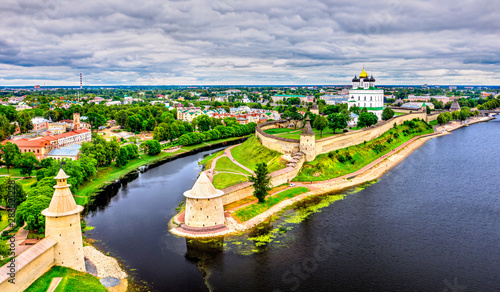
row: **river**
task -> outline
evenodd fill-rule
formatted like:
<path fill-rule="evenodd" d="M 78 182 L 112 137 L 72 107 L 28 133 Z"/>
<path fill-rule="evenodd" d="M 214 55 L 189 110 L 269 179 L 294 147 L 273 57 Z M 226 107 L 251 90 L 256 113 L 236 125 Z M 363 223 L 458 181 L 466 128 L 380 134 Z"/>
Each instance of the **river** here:
<path fill-rule="evenodd" d="M 197 164 L 204 156 L 217 150 L 208 151 L 175 160 L 149 170 L 116 191 L 103 195 L 108 197 L 94 204 L 86 218 L 88 225 L 96 227 L 86 236 L 97 239 L 96 246 L 116 257 L 124 264 L 137 282 L 146 282 L 151 291 L 446 291 L 500 291 L 500 172 L 500 120 L 460 128 L 449 135 L 429 140 L 374 184 L 340 193 L 317 197 L 285 212 L 281 218 L 261 226 L 249 234 L 209 243 L 190 241 L 173 236 L 168 232 L 167 223 L 176 212 L 176 208 L 183 199 L 183 192 L 191 187 L 202 168 Z"/>

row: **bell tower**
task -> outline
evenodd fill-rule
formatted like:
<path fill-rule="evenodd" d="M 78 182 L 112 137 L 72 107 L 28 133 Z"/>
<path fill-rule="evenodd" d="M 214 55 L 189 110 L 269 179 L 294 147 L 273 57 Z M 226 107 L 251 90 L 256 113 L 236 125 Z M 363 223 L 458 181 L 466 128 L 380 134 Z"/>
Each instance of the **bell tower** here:
<path fill-rule="evenodd" d="M 80 221 L 80 214 L 83 210 L 83 206 L 77 205 L 67 183 L 68 177 L 61 167 L 56 177 L 57 183 L 54 187 L 55 189 L 52 199 L 48 208 L 42 211 L 42 215 L 46 217 L 45 236 L 54 239 L 57 243 L 54 250 L 54 264 L 74 269 L 78 271 L 85 271 L 82 235 Z"/>
<path fill-rule="evenodd" d="M 74 114 L 73 112 L 73 130 L 77 130 L 80 129 L 80 113 L 75 112 Z"/>

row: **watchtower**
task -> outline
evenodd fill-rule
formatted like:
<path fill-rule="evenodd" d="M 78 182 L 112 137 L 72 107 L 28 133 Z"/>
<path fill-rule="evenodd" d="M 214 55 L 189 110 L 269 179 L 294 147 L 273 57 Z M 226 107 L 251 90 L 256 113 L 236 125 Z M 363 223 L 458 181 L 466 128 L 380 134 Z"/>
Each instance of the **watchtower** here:
<path fill-rule="evenodd" d="M 184 192 L 184 196 L 186 197 L 185 220 L 185 225 L 192 227 L 207 227 L 211 226 L 224 225 L 224 212 L 222 200 L 223 191 L 216 189 L 204 172 L 202 172 L 191 190 Z"/>
<path fill-rule="evenodd" d="M 54 264 L 71 268 L 80 271 L 85 271 L 84 255 L 83 250 L 82 235 L 80 221 L 80 214 L 83 210 L 83 206 L 77 205 L 67 183 L 68 177 L 61 167 L 56 177 L 57 183 L 54 187 L 55 189 L 52 199 L 48 208 L 42 211 L 42 215 L 46 216 L 45 232 L 45 236 L 54 239 L 57 243 L 54 248 Z"/>
<path fill-rule="evenodd" d="M 310 124 L 310 119 L 308 115 L 306 118 L 306 122 L 302 132 L 300 136 L 300 145 L 299 147 L 301 152 L 303 152 L 306 156 L 306 161 L 312 161 L 314 160 L 316 156 L 315 145 L 315 135 L 312 128 Z"/>

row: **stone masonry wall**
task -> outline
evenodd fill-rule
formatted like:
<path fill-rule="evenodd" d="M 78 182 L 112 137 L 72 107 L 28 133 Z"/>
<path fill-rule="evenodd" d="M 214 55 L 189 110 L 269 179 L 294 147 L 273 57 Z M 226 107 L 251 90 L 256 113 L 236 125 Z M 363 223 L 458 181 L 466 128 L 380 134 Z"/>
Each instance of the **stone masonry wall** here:
<path fill-rule="evenodd" d="M 54 265 L 54 242 L 50 243 L 48 249 L 46 246 L 48 241 L 54 241 L 50 238 L 45 238 L 19 256 L 15 260 L 15 285 L 8 281 L 11 277 L 5 277 L 4 272 L 9 271 L 10 273 L 10 268 L 8 268 L 11 262 L 4 265 L 0 270 L 2 274 L 0 278 L 0 291 L 5 292 L 14 292 L 23 291 L 27 288 L 39 277 L 49 270 Z"/>
<path fill-rule="evenodd" d="M 392 128 L 395 123 L 399 125 L 405 121 L 414 119 L 415 118 L 426 120 L 427 116 L 425 112 L 418 112 L 416 113 L 407 114 L 395 117 L 389 120 L 370 127 L 365 129 L 332 136 L 322 139 L 316 140 L 316 155 L 359 144 L 376 138 Z"/>

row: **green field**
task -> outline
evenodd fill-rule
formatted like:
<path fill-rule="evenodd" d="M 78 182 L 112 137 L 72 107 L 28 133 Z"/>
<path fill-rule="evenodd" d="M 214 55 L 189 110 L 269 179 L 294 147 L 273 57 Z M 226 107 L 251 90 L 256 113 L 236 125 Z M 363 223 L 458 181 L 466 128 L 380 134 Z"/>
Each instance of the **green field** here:
<path fill-rule="evenodd" d="M 270 129 L 263 131 L 266 133 L 278 136 L 279 137 L 287 138 L 291 139 L 300 140 L 300 136 L 302 132 L 302 129 L 275 128 L 277 129 Z M 342 131 L 337 129 L 335 133 L 329 128 L 328 127 L 323 130 L 321 137 L 320 131 L 317 130 L 313 128 L 313 131 L 315 135 L 315 140 L 320 139 L 335 135 L 343 132 Z"/>
<path fill-rule="evenodd" d="M 24 175 L 21 175 L 20 170 L 21 169 L 14 168 L 10 168 L 9 171 L 11 176 L 16 177 L 21 177 Z M 8 172 L 6 167 L 5 166 L 1 168 L 0 169 L 0 175 L 8 175 Z"/>
<path fill-rule="evenodd" d="M 423 121 L 413 121 L 416 126 L 412 129 L 407 125 L 403 124 L 391 129 L 378 138 L 364 143 L 323 154 L 317 156 L 314 161 L 304 163 L 302 168 L 294 181 L 318 181 L 325 180 L 345 175 L 356 171 L 360 169 L 414 137 L 419 135 L 428 134 L 433 132 L 432 126 L 428 126 Z"/>
<path fill-rule="evenodd" d="M 219 173 L 214 176 L 213 180 L 213 184 L 216 189 L 222 189 L 238 183 L 247 181 L 248 177 L 247 176 L 230 173 Z"/>
<path fill-rule="evenodd" d="M 307 192 L 310 190 L 305 187 L 295 187 L 281 192 L 271 196 L 266 197 L 265 202 L 261 203 L 255 203 L 248 206 L 242 208 L 234 212 L 233 215 L 235 217 L 241 222 L 246 221 L 262 213 L 280 202 L 285 200 Z"/>
<path fill-rule="evenodd" d="M 218 159 L 216 165 L 215 170 L 218 171 L 224 171 L 241 173 L 245 174 L 250 175 L 250 173 L 244 169 L 232 162 L 229 158 L 230 157 L 223 157 Z"/>
<path fill-rule="evenodd" d="M 262 162 L 267 162 L 269 173 L 286 167 L 286 163 L 280 160 L 282 153 L 275 151 L 269 149 L 261 145 L 255 136 L 252 136 L 240 145 L 231 149 L 231 153 L 235 160 L 244 165 L 250 169 L 255 170 L 256 168 L 256 164 Z"/>
<path fill-rule="evenodd" d="M 292 132 L 296 131 L 300 131 L 300 129 L 281 128 L 280 128 L 274 128 L 270 129 L 264 130 L 265 133 L 273 135 L 279 134 Z"/>
<path fill-rule="evenodd" d="M 74 270 L 66 267 L 55 266 L 39 278 L 24 291 L 31 292 L 45 292 L 49 287 L 51 282 L 54 277 L 64 277 L 56 288 L 55 292 L 74 292 L 79 291 L 98 292 L 100 291 L 105 292 L 108 290 L 100 283 L 99 279 L 90 274 Z"/>
<path fill-rule="evenodd" d="M 437 119 L 435 120 L 434 120 L 428 123 L 431 125 L 434 126 L 438 125 L 438 123 Z"/>

